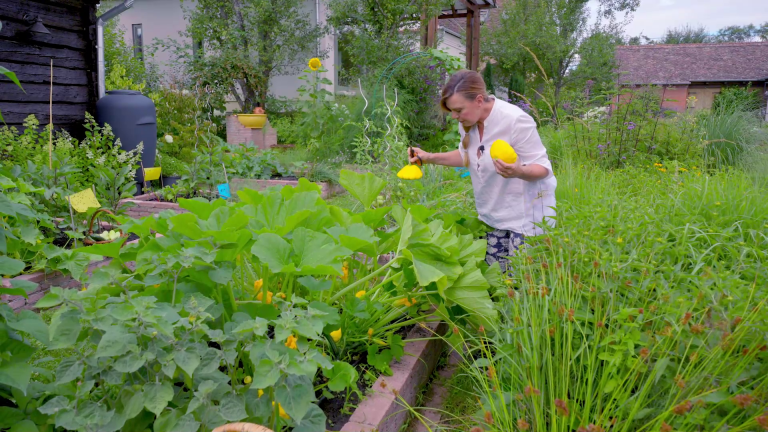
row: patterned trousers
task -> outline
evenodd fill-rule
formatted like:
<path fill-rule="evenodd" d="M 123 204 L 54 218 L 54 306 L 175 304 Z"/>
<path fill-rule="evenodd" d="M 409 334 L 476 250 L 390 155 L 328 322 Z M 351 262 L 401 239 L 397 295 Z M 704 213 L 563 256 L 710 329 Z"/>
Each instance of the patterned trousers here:
<path fill-rule="evenodd" d="M 503 273 L 511 272 L 511 269 L 508 269 L 509 263 L 509 257 L 514 256 L 516 251 L 524 245 L 524 235 L 512 231 L 496 229 L 486 233 L 487 244 L 486 261 L 489 265 L 498 262 Z"/>

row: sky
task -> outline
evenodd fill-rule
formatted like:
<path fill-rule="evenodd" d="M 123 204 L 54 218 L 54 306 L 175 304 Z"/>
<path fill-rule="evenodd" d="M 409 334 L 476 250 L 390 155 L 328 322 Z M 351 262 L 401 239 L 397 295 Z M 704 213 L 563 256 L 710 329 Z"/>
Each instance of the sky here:
<path fill-rule="evenodd" d="M 626 35 L 635 36 L 641 34 L 651 38 L 659 38 L 663 36 L 667 28 L 678 27 L 688 24 L 695 26 L 703 25 L 712 33 L 725 26 L 732 25 L 760 24 L 768 21 L 768 0 L 641 0 L 640 6 L 634 15 L 633 20 L 626 26 Z M 591 1 L 596 4 L 596 0 Z"/>

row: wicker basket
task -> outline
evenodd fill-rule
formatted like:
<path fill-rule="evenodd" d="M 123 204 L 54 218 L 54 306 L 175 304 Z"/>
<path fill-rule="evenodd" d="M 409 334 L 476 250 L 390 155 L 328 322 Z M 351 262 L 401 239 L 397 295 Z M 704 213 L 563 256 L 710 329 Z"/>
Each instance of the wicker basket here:
<path fill-rule="evenodd" d="M 272 430 L 262 426 L 251 423 L 237 422 L 239 423 L 232 423 L 223 425 L 216 428 L 211 432 L 273 432 Z"/>
<path fill-rule="evenodd" d="M 111 243 L 121 238 L 126 238 L 130 236 L 128 234 L 124 234 L 122 230 L 118 229 L 121 235 L 118 239 L 101 241 L 95 241 L 90 239 L 89 236 L 93 234 L 93 225 L 97 215 L 100 213 L 106 213 L 114 217 L 114 213 L 106 209 L 100 209 L 95 211 L 91 217 L 88 228 L 88 232 L 86 236 L 83 240 L 83 243 L 87 246 L 98 244 L 102 244 Z"/>

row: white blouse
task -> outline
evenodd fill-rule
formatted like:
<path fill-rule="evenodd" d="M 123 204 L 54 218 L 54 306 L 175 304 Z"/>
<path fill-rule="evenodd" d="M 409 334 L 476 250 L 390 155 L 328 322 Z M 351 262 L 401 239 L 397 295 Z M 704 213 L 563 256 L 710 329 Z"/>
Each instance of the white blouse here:
<path fill-rule="evenodd" d="M 483 139 L 481 143 L 477 124 L 469 130 L 470 140 L 468 149 L 469 161 L 469 169 L 473 186 L 477 211 L 480 219 L 495 229 L 508 230 L 525 235 L 539 235 L 543 233 L 541 228 L 534 225 L 544 221 L 552 227 L 555 223 L 555 191 L 557 184 L 546 150 L 539 137 L 534 119 L 517 106 L 495 98 L 491 112 L 484 122 Z M 516 178 L 506 179 L 497 173 L 490 155 L 491 144 L 498 138 L 508 142 L 515 150 L 521 163 L 525 165 L 538 164 L 548 169 L 549 175 L 543 179 L 531 182 Z M 463 140 L 465 133 L 463 127 L 459 124 L 459 131 Z M 459 149 L 464 156 L 463 146 L 459 142 Z M 481 154 L 478 160 L 478 148 L 483 147 Z"/>

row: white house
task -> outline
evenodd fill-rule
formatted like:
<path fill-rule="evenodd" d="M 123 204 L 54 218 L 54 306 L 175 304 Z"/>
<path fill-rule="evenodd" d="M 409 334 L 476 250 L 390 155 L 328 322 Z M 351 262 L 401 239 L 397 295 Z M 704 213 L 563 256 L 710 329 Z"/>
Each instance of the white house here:
<path fill-rule="evenodd" d="M 179 34 L 186 29 L 187 23 L 183 10 L 194 7 L 194 0 L 135 0 L 134 6 L 116 17 L 125 32 L 128 45 L 133 46 L 136 55 L 143 55 L 143 48 L 148 46 L 158 39 L 177 39 L 183 37 Z M 321 52 L 328 52 L 322 63 L 328 71 L 325 77 L 333 83 L 325 88 L 332 92 L 352 90 L 339 84 L 338 75 L 341 63 L 336 34 L 332 33 L 325 36 L 319 41 L 318 48 Z M 438 30 L 438 48 L 455 56 L 464 57 L 466 50 L 461 20 L 441 20 Z M 270 92 L 279 97 L 294 98 L 298 96 L 296 90 L 302 83 L 297 74 L 276 76 L 272 78 Z M 327 0 L 305 0 L 304 8 L 313 23 L 325 23 L 328 12 Z M 161 72 L 170 73 L 171 53 L 158 50 L 151 59 L 144 59 L 158 65 Z M 303 68 L 307 58 L 296 59 L 298 68 Z"/>

